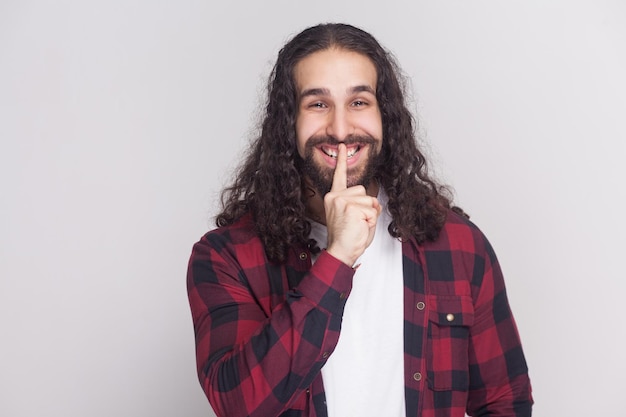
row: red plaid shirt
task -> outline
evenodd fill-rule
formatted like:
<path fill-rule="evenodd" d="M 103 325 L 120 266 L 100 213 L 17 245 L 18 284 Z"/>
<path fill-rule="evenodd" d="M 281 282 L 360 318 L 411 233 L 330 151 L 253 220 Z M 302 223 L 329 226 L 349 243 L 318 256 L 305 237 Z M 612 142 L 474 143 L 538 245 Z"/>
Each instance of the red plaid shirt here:
<path fill-rule="evenodd" d="M 279 265 L 268 263 L 260 240 L 255 233 L 252 218 L 248 215 L 232 225 L 208 232 L 193 248 L 188 271 L 188 293 L 195 330 L 198 372 L 201 384 L 216 414 L 221 417 L 255 416 L 260 417 L 319 417 L 327 415 L 324 390 L 320 370 L 337 344 L 345 302 L 350 293 L 354 270 L 323 251 L 312 267 L 309 248 L 291 248 L 286 263 Z M 404 353 L 406 417 L 478 416 L 531 416 L 532 400 L 527 368 L 515 323 L 509 307 L 502 275 L 494 252 L 485 237 L 472 223 L 451 212 L 437 241 L 418 245 L 413 239 L 403 243 L 404 305 Z"/>

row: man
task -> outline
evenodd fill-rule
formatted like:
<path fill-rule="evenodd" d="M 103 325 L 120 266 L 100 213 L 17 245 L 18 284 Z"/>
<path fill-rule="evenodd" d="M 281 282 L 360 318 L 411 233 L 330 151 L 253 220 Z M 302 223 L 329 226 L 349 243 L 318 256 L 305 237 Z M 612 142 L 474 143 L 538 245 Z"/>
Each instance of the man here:
<path fill-rule="evenodd" d="M 188 271 L 188 293 L 195 327 L 198 373 L 202 386 L 217 416 L 331 416 L 465 416 L 530 416 L 532 401 L 527 368 L 496 256 L 482 233 L 452 204 L 442 188 L 428 176 L 423 155 L 417 149 L 412 122 L 393 60 L 370 34 L 349 25 L 327 24 L 308 28 L 289 41 L 280 52 L 269 82 L 269 97 L 260 137 L 256 140 L 232 185 L 223 192 L 223 210 L 217 217 L 218 228 L 206 234 L 194 247 Z"/>

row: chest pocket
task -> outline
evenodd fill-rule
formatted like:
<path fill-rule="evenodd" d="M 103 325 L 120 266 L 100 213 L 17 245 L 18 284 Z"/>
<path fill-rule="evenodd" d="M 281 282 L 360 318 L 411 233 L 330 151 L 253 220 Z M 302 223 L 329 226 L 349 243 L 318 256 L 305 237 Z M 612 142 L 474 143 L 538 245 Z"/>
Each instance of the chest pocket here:
<path fill-rule="evenodd" d="M 430 295 L 429 299 L 430 309 L 429 309 L 427 365 L 427 380 L 429 388 L 436 391 L 466 391 L 469 386 L 469 340 L 470 328 L 474 321 L 474 312 L 472 298 L 468 296 L 442 296 Z"/>

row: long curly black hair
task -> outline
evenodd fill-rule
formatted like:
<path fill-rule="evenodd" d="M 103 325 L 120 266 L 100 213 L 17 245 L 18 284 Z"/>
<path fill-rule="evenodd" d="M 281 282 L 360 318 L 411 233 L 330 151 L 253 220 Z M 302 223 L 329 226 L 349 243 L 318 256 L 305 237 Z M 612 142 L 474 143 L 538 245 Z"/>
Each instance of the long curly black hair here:
<path fill-rule="evenodd" d="M 268 83 L 268 99 L 260 135 L 252 144 L 232 184 L 223 190 L 221 198 L 222 210 L 216 217 L 217 227 L 231 224 L 247 213 L 252 212 L 257 233 L 263 242 L 268 259 L 274 262 L 284 262 L 289 247 L 295 244 L 309 244 L 310 224 L 306 217 L 301 174 L 298 169 L 295 124 L 297 113 L 297 91 L 294 79 L 294 68 L 301 59 L 315 52 L 336 47 L 363 54 L 371 59 L 377 70 L 376 96 L 382 117 L 383 135 L 381 155 L 377 178 L 388 196 L 388 209 L 393 219 L 388 229 L 391 236 L 403 239 L 415 238 L 418 243 L 436 239 L 444 223 L 451 201 L 448 190 L 434 181 L 428 174 L 425 157 L 417 147 L 413 118 L 406 106 L 399 68 L 390 54 L 368 33 L 351 25 L 341 24 L 321 24 L 304 30 L 289 41 L 279 53 Z"/>

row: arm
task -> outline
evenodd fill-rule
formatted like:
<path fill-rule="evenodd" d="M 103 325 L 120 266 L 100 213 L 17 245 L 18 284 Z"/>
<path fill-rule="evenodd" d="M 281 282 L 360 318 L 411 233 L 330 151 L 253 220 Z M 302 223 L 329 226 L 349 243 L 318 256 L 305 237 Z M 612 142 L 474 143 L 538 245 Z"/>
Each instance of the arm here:
<path fill-rule="evenodd" d="M 198 372 L 201 384 L 217 416 L 277 416 L 292 404 L 309 386 L 336 345 L 345 301 L 351 288 L 353 270 L 325 252 L 321 254 L 316 263 L 295 290 L 289 291 L 284 302 L 278 305 L 268 314 L 263 307 L 259 297 L 270 294 L 254 294 L 244 280 L 269 280 L 264 264 L 252 269 L 244 269 L 234 253 L 243 253 L 219 233 L 210 233 L 194 246 L 189 265 L 188 278 L 188 294 L 195 328 Z"/>
<path fill-rule="evenodd" d="M 472 416 L 530 417 L 533 402 L 528 371 L 516 325 L 508 303 L 503 277 L 496 256 L 488 242 L 484 239 L 485 251 L 485 268 L 475 301 L 475 320 L 471 330 L 469 350 L 470 362 L 470 388 L 467 409 L 467 413 Z"/>

